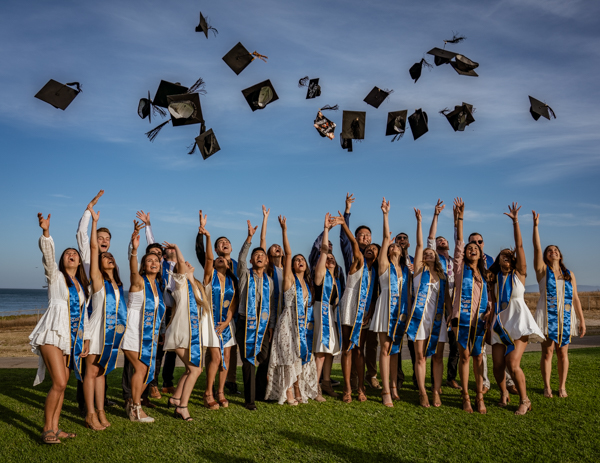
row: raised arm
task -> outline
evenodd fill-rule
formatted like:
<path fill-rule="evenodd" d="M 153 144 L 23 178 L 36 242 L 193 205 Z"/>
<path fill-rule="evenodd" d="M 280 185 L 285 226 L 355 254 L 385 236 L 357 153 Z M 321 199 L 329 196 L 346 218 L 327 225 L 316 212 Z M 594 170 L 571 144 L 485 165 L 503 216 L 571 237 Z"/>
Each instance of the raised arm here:
<path fill-rule="evenodd" d="M 47 281 L 49 285 L 56 279 L 59 274 L 59 269 L 55 257 L 55 250 L 53 241 L 49 233 L 50 220 L 51 214 L 48 214 L 48 218 L 44 218 L 42 214 L 38 212 L 38 217 L 39 225 L 43 232 L 43 234 L 39 241 L 39 246 L 42 253 L 42 260 Z"/>
<path fill-rule="evenodd" d="M 270 207 L 268 210 L 263 204 L 262 206 L 263 218 L 261 226 L 260 241 L 260 247 L 267 251 L 267 244 L 266 239 L 267 225 L 268 219 L 270 212 Z"/>
<path fill-rule="evenodd" d="M 328 241 L 329 241 L 328 237 L 329 231 L 337 222 L 332 220 L 330 213 L 327 213 L 325 217 L 324 228 L 322 235 L 323 238 L 321 242 L 320 252 L 314 271 L 314 283 L 320 286 L 323 282 L 326 274 L 327 269 L 326 268 L 327 256 L 329 252 Z"/>
<path fill-rule="evenodd" d="M 212 277 L 214 268 L 214 257 L 211 240 L 210 233 L 206 229 L 201 227 L 199 233 L 206 236 L 207 246 L 206 258 L 204 266 L 204 285 L 208 284 L 212 281 Z"/>
<path fill-rule="evenodd" d="M 541 247 L 541 243 L 539 233 L 539 214 L 532 210 L 533 218 L 533 235 L 534 257 L 534 268 L 536 273 L 536 277 L 538 282 L 545 276 L 545 265 L 543 259 L 543 252 Z"/>
<path fill-rule="evenodd" d="M 240 284 L 242 284 L 242 277 L 246 275 L 248 271 L 247 264 L 247 257 L 249 249 L 251 245 L 252 239 L 258 227 L 252 227 L 250 220 L 247 221 L 248 229 L 248 234 L 247 238 L 244 242 L 238 258 L 238 263 L 237 272 L 238 280 L 240 280 Z"/>
<path fill-rule="evenodd" d="M 90 247 L 90 266 L 89 273 L 92 285 L 93 294 L 100 291 L 103 285 L 103 278 L 99 264 L 99 249 L 97 239 L 97 224 L 99 219 L 100 211 L 96 213 L 91 206 L 87 206 L 92 218 L 92 225 Z"/>
<path fill-rule="evenodd" d="M 174 273 L 182 274 L 186 274 L 188 268 L 184 257 L 179 247 L 175 244 L 164 241 L 163 244 L 164 249 L 170 248 L 175 250 L 177 262 L 174 269 Z"/>
<path fill-rule="evenodd" d="M 88 233 L 88 228 L 91 215 L 88 208 L 95 206 L 100 198 L 104 194 L 104 190 L 100 190 L 96 196 L 89 203 L 79 223 L 76 237 L 80 254 L 82 259 L 82 263 L 87 274 L 89 275 L 90 255 L 90 243 Z"/>
<path fill-rule="evenodd" d="M 512 203 L 512 206 L 509 206 L 509 213 L 503 213 L 513 221 L 514 236 L 516 255 L 516 269 L 524 286 L 527 271 L 526 260 L 522 239 L 518 218 L 518 214 L 521 207 L 516 203 Z"/>
<path fill-rule="evenodd" d="M 433 241 L 435 242 L 437 230 L 438 221 L 438 217 L 441 212 L 445 207 L 442 200 L 438 199 L 435 207 L 434 214 L 430 228 L 429 232 L 428 241 Z"/>
<path fill-rule="evenodd" d="M 280 215 L 278 218 L 282 231 L 283 246 L 285 255 L 283 270 L 283 286 L 284 292 L 291 288 L 294 283 L 294 277 L 292 269 L 292 253 L 287 234 L 287 226 L 286 217 Z"/>
<path fill-rule="evenodd" d="M 141 224 L 134 220 L 134 231 L 132 234 L 131 243 L 131 247 L 132 251 L 130 255 L 129 261 L 130 265 L 130 292 L 136 292 L 142 290 L 144 286 L 144 282 L 142 278 L 139 273 L 137 255 L 138 257 L 138 251 L 140 239 L 139 231 L 141 226 Z"/>
<path fill-rule="evenodd" d="M 414 208 L 415 215 L 417 222 L 417 228 L 416 233 L 417 241 L 414 258 L 414 268 L 417 272 L 421 269 L 422 265 L 423 255 L 423 246 L 422 225 L 422 221 L 421 210 Z M 434 236 L 435 234 L 435 228 L 434 230 Z M 436 220 L 435 217 L 434 215 L 434 220 Z"/>
<path fill-rule="evenodd" d="M 463 241 L 463 229 L 464 207 L 465 207 L 463 199 L 459 197 L 454 199 L 454 216 L 456 228 L 456 237 L 455 241 L 458 243 Z"/>
<path fill-rule="evenodd" d="M 343 257 L 344 261 L 345 270 L 347 274 L 350 273 L 352 264 L 355 256 L 356 256 L 356 252 L 352 243 L 348 235 L 344 231 L 340 230 L 340 244 Z M 350 213 L 351 207 L 355 199 L 353 196 L 353 194 L 347 193 L 345 203 L 345 211 L 343 217 L 344 221 L 348 228 L 349 228 Z M 360 254 L 360 248 L 359 251 Z"/>
<path fill-rule="evenodd" d="M 364 257 L 356 240 L 356 239 L 350 230 L 346 221 L 346 217 L 344 216 L 338 211 L 339 217 L 341 217 L 343 221 L 341 224 L 345 235 L 351 247 L 353 258 L 348 267 L 346 267 L 348 274 L 353 274 L 359 269 L 363 267 L 364 263 Z"/>
<path fill-rule="evenodd" d="M 150 213 L 145 213 L 142 209 L 141 211 L 137 211 L 136 216 L 141 222 L 145 224 L 145 233 L 148 246 L 156 242 L 152 231 L 150 219 Z"/>
<path fill-rule="evenodd" d="M 378 259 L 379 265 L 379 275 L 381 275 L 389 268 L 388 250 L 390 242 L 389 218 L 390 202 L 385 200 L 385 196 L 382 201 L 381 208 L 383 215 L 383 233 L 382 244 Z"/>
<path fill-rule="evenodd" d="M 203 240 L 203 235 L 200 231 L 201 229 L 205 228 L 206 222 L 206 213 L 203 217 L 202 210 L 199 210 L 199 223 L 200 221 L 199 230 L 196 239 L 195 246 L 195 250 L 197 258 L 201 266 L 204 268 L 206 256 L 205 255 L 205 250 Z"/>

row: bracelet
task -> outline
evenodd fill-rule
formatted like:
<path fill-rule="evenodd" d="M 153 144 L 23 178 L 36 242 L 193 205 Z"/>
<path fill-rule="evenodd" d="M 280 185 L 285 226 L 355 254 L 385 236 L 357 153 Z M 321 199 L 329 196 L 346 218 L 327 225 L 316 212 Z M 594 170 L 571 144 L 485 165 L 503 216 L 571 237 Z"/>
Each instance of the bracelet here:
<path fill-rule="evenodd" d="M 456 220 L 463 220 L 463 218 L 459 218 Z"/>
<path fill-rule="evenodd" d="M 131 253 L 131 256 L 137 256 L 138 255 L 136 251 L 135 255 L 134 253 Z"/>
<path fill-rule="evenodd" d="M 513 221 L 513 224 L 518 224 L 519 223 L 518 220 L 517 221 Z"/>

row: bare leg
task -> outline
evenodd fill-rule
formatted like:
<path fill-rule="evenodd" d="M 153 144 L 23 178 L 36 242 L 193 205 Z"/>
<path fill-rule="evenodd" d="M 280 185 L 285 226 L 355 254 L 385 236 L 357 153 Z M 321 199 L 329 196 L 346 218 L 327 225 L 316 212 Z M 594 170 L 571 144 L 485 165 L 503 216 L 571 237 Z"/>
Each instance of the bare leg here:
<path fill-rule="evenodd" d="M 227 377 L 230 371 L 224 369 L 222 365 L 219 365 L 219 385 L 218 390 L 219 394 L 224 394 L 225 382 L 227 381 Z M 229 368 L 237 368 L 236 364 L 232 365 L 230 361 L 231 357 L 231 353 L 232 347 L 225 347 L 223 353 L 225 365 Z M 220 352 L 219 357 L 220 359 Z"/>
<path fill-rule="evenodd" d="M 206 392 L 212 396 L 213 387 L 216 377 L 217 372 L 223 369 L 221 363 L 221 357 L 220 348 L 216 347 L 209 347 L 208 352 L 210 353 L 208 365 L 206 366 L 207 370 L 206 381 Z M 220 383 L 222 383 L 221 376 L 220 374 L 219 377 Z"/>
<path fill-rule="evenodd" d="M 426 366 L 425 345 L 425 340 L 418 340 L 414 342 L 415 354 L 415 371 L 419 393 L 420 405 L 426 408 L 430 407 L 430 406 L 425 387 Z"/>
<path fill-rule="evenodd" d="M 516 414 L 525 414 L 529 406 L 529 401 L 526 390 L 526 378 L 520 366 L 520 362 L 528 341 L 528 336 L 523 337 L 514 341 L 515 349 L 506 356 L 506 362 L 511 376 L 520 395 L 520 404 Z"/>
<path fill-rule="evenodd" d="M 45 402 L 44 413 L 45 416 L 44 431 L 58 430 L 58 421 L 61 410 L 64 397 L 64 392 L 66 388 L 69 376 L 69 371 L 66 367 L 66 357 L 59 348 L 51 345 L 44 345 L 39 348 L 47 370 L 52 380 L 52 385 L 49 391 Z"/>
<path fill-rule="evenodd" d="M 569 362 L 568 353 L 569 344 L 562 347 L 557 347 L 557 362 L 559 378 L 559 397 L 564 398 L 568 396 L 566 390 L 566 381 L 568 373 L 569 366 Z"/>
<path fill-rule="evenodd" d="M 390 387 L 390 357 L 389 353 L 391 341 L 386 332 L 378 333 L 379 337 L 380 349 L 380 367 L 379 365 L 382 382 L 382 396 L 390 394 L 391 396 Z"/>
<path fill-rule="evenodd" d="M 398 390 L 397 384 L 398 386 L 398 377 L 397 373 L 398 369 L 398 362 L 399 354 L 394 354 L 389 356 L 390 360 L 390 374 L 391 378 L 390 383 L 391 383 L 392 399 L 395 400 L 400 400 L 397 390 Z M 381 346 L 384 344 L 380 344 Z"/>
<path fill-rule="evenodd" d="M 351 372 L 353 356 L 352 351 L 348 351 L 350 344 L 350 337 L 352 329 L 352 326 L 342 325 L 342 348 L 341 363 L 343 375 L 344 387 L 344 401 L 351 401 Z"/>
<path fill-rule="evenodd" d="M 544 383 L 544 396 L 547 398 L 552 398 L 552 391 L 550 383 L 552 367 L 552 360 L 554 348 L 554 343 L 551 339 L 546 339 L 546 341 L 542 342 L 542 354 L 540 362 L 541 371 Z"/>
<path fill-rule="evenodd" d="M 322 373 L 325 360 L 325 353 L 315 353 L 314 356 L 315 356 L 315 360 L 317 373 L 317 378 L 320 378 Z"/>
<path fill-rule="evenodd" d="M 443 372 L 443 361 L 444 343 L 438 342 L 436 353 L 432 357 L 432 373 L 433 395 L 433 405 L 438 408 L 441 404 L 441 400 L 440 395 Z"/>
<path fill-rule="evenodd" d="M 464 349 L 458 342 L 459 356 L 459 374 L 461 382 L 462 389 L 463 405 L 463 409 L 469 413 L 473 412 L 470 401 L 468 385 L 469 381 L 470 352 L 468 349 Z"/>
<path fill-rule="evenodd" d="M 125 350 L 124 352 L 134 369 L 134 373 L 131 378 L 131 384 L 132 400 L 133 404 L 141 404 L 141 395 L 145 387 L 145 379 L 148 372 L 148 367 L 138 359 L 139 353 L 137 352 L 129 351 Z M 140 411 L 140 417 L 143 418 L 148 417 L 142 409 Z"/>
<path fill-rule="evenodd" d="M 201 374 L 202 368 L 194 365 L 189 361 L 189 349 L 176 349 L 177 354 L 186 367 L 185 380 L 183 387 L 181 387 L 182 379 L 178 383 L 176 393 L 179 392 L 180 398 L 180 402 L 176 409 L 177 412 L 185 419 L 190 417 L 189 412 L 187 408 L 189 399 L 199 376 Z"/>
<path fill-rule="evenodd" d="M 506 376 L 505 372 L 506 364 L 505 358 L 506 346 L 501 343 L 497 343 L 492 346 L 493 370 L 494 376 L 501 392 L 501 401 L 497 404 L 501 407 L 505 407 L 510 400 L 510 396 L 507 390 L 506 381 Z"/>
<path fill-rule="evenodd" d="M 473 366 L 476 385 L 476 389 L 477 393 L 476 398 L 476 404 L 478 412 L 482 414 L 488 413 L 487 412 L 484 402 L 484 393 L 483 395 L 484 380 L 483 373 L 484 369 L 484 365 L 483 358 L 485 354 L 483 353 L 477 356 L 473 356 Z"/>
<path fill-rule="evenodd" d="M 366 391 L 364 382 L 365 370 L 365 346 L 368 329 L 362 329 L 360 335 L 359 346 L 353 349 L 353 359 L 357 374 L 358 380 L 358 389 L 359 401 L 363 401 L 366 400 Z"/>
<path fill-rule="evenodd" d="M 323 381 L 330 381 L 331 379 L 331 373 L 333 361 L 333 355 L 329 354 L 325 354 L 325 357 L 323 365 Z"/>
<path fill-rule="evenodd" d="M 83 380 L 83 384 L 85 401 L 88 414 L 95 413 L 95 408 L 94 404 L 96 396 L 95 392 L 96 386 L 96 381 L 99 375 L 99 371 L 100 369 L 97 363 L 99 355 L 88 355 L 84 360 L 86 363 L 86 371 Z M 102 409 L 104 408 L 102 403 Z"/>

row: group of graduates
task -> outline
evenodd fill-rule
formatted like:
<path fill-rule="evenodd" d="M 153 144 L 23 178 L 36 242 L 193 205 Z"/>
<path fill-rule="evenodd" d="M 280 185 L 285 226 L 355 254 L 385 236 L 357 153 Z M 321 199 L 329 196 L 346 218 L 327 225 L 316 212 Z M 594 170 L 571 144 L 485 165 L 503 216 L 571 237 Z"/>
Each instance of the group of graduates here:
<path fill-rule="evenodd" d="M 541 294 L 534 317 L 524 301 L 527 266 L 518 219 L 520 207 L 513 202 L 506 214 L 513 222 L 514 248 L 501 250 L 494 259 L 483 252 L 484 242 L 480 233 L 472 233 L 465 244 L 463 232 L 464 204 L 461 198 L 454 199 L 454 256 L 449 255 L 449 240 L 437 234 L 438 216 L 446 206 L 438 199 L 426 244 L 423 239 L 420 209 L 416 209 L 416 250 L 410 257 L 408 233 L 392 236 L 389 225 L 390 201 L 382 200 L 383 232 L 381 246 L 372 242 L 371 229 L 363 224 L 352 233 L 349 227 L 353 195 L 347 194 L 344 214 L 326 214 L 322 233 L 318 236 L 308 258 L 292 252 L 288 239 L 286 217 L 279 216 L 283 244 L 266 245 L 266 230 L 270 211 L 264 205 L 259 247 L 251 247 L 257 228 L 248 221 L 248 234 L 236 260 L 231 257 L 232 245 L 227 237 L 214 239 L 214 252 L 207 216 L 201 213 L 195 252 L 205 273 L 200 281 L 176 244 L 155 242 L 148 213 L 138 211 L 129 247 L 130 286 L 127 302 L 115 260 L 110 251 L 110 230 L 98 227 L 100 213 L 94 210 L 103 190 L 88 205 L 77 231 L 78 249 L 67 248 L 56 262 L 54 244 L 49 232 L 50 216 L 37 215 L 43 232 L 39 242 L 48 285 L 49 307 L 29 337 L 32 349 L 40 358 L 35 384 L 42 382 L 47 369 L 53 381 L 45 403 L 44 443 L 53 444 L 76 435 L 60 430 L 58 423 L 70 371 L 74 371 L 80 386 L 86 426 L 99 432 L 110 426 L 105 411 L 106 377 L 115 367 L 120 349 L 126 355 L 122 382 L 127 414 L 131 421 L 153 422 L 141 406 L 152 407 L 148 397 L 160 397 L 157 381 L 163 357 L 171 380 L 176 355 L 186 367 L 176 386 L 167 383 L 162 390 L 172 393 L 167 405 L 174 408 L 174 417 L 189 421 L 188 401 L 204 364 L 208 375 L 203 405 L 212 410 L 230 406 L 224 391 L 236 392 L 237 355 L 241 358 L 245 409 L 256 410 L 255 400 L 275 401 L 295 406 L 308 400 L 325 401 L 324 395 L 337 397 L 330 374 L 334 356 L 341 354 L 344 402 L 365 401 L 365 362 L 367 366 L 366 384 L 381 390 L 382 405 L 392 408 L 404 378 L 399 357 L 405 335 L 413 358 L 413 380 L 418 388 L 420 406 L 431 407 L 425 384 L 427 358 L 431 356 L 432 406 L 441 407 L 444 346 L 450 346 L 446 386 L 462 390 L 463 410 L 473 413 L 469 391 L 469 371 L 472 356 L 476 388 L 476 411 L 486 413 L 484 394 L 488 391 L 486 344 L 492 345 L 493 373 L 501 392 L 500 407 L 507 407 L 511 391 L 521 398 L 514 414 L 521 415 L 532 409 L 520 360 L 528 342 L 542 342 L 541 366 L 545 397 L 553 397 L 550 382 L 553 350 L 558 350 L 559 396 L 565 398 L 570 336 L 585 334 L 585 325 L 574 274 L 565 268 L 559 247 L 551 245 L 542 250 L 538 231 L 539 215 L 533 212 L 534 267 Z M 339 226 L 344 268 L 337 264 L 329 238 L 332 228 Z M 140 232 L 144 228 L 148 245 L 139 262 Z M 376 358 L 378 346 L 381 387 L 378 382 Z M 460 384 L 454 381 L 458 368 Z"/>

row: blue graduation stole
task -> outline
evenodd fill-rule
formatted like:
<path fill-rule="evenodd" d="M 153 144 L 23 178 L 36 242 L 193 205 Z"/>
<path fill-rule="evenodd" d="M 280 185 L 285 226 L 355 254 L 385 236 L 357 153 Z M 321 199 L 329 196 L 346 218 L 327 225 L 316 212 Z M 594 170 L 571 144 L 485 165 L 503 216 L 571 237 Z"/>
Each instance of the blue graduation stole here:
<path fill-rule="evenodd" d="M 341 291 L 341 287 L 339 278 L 336 279 L 337 290 L 338 296 L 337 294 L 338 306 L 336 312 L 336 319 L 338 339 L 339 344 L 341 350 L 342 340 L 342 328 L 340 310 L 339 305 L 339 301 L 341 301 L 342 296 Z M 341 269 L 338 271 L 341 272 Z"/>
<path fill-rule="evenodd" d="M 406 323 L 408 304 L 409 274 L 410 270 L 406 264 L 402 270 L 402 277 L 398 280 L 397 270 L 394 264 L 390 263 L 389 272 L 388 307 L 389 320 L 388 335 L 392 340 L 390 348 L 389 355 L 398 354 L 401 348 L 403 338 L 406 327 Z"/>
<path fill-rule="evenodd" d="M 448 273 L 448 263 L 446 257 L 440 254 L 438 254 L 438 257 L 443 268 L 444 273 L 447 277 Z"/>
<path fill-rule="evenodd" d="M 270 314 L 270 285 L 268 275 L 263 272 L 263 282 L 260 312 L 260 316 L 258 316 L 256 304 L 256 282 L 254 276 L 254 270 L 249 268 L 247 295 L 246 308 L 247 306 L 245 333 L 244 357 L 250 362 L 256 364 L 256 356 L 261 350 L 264 338 L 268 326 Z"/>
<path fill-rule="evenodd" d="M 559 315 L 558 310 L 558 304 L 556 284 L 556 278 L 551 268 L 547 265 L 546 270 L 546 301 L 547 323 L 547 329 L 548 337 L 555 342 L 561 347 L 570 343 L 571 339 L 571 316 L 573 292 L 573 287 L 571 281 L 564 280 L 563 307 L 564 307 L 562 319 Z M 570 270 L 566 271 L 570 276 Z"/>
<path fill-rule="evenodd" d="M 279 302 L 279 296 L 280 292 L 279 287 L 279 279 L 277 269 L 277 267 L 273 267 L 273 274 L 274 290 L 273 297 L 277 304 L 276 316 L 276 320 L 277 320 L 280 314 L 281 308 Z"/>
<path fill-rule="evenodd" d="M 472 344 L 469 345 L 471 325 L 471 316 L 474 278 L 473 271 L 467 264 L 463 264 L 463 275 L 460 293 L 459 297 L 461 301 L 459 317 L 459 322 L 457 340 L 460 345 L 465 349 L 471 349 L 471 355 L 476 356 L 482 353 L 486 331 L 485 326 L 485 322 L 482 317 L 486 310 L 488 300 L 487 293 L 487 282 L 482 278 L 482 284 L 481 297 L 479 305 L 479 310 L 475 319 L 476 329 L 475 337 Z"/>
<path fill-rule="evenodd" d="M 365 258 L 361 276 L 361 283 L 356 315 L 350 338 L 349 350 L 359 345 L 361 328 L 365 311 L 369 311 L 370 303 L 372 298 L 374 285 L 374 279 L 372 278 L 374 273 L 374 266 L 369 270 Z"/>
<path fill-rule="evenodd" d="M 485 260 L 486 264 L 486 269 L 488 269 L 492 266 L 494 262 L 494 258 L 484 253 Z"/>
<path fill-rule="evenodd" d="M 212 291 L 212 298 L 213 320 L 215 332 L 219 323 L 224 322 L 227 318 L 228 311 L 235 293 L 235 290 L 232 279 L 227 275 L 225 279 L 225 290 L 222 289 L 217 270 L 213 270 L 213 276 L 211 285 Z M 224 345 L 228 343 L 232 336 L 230 326 L 227 326 L 219 336 L 219 340 L 223 369 L 228 370 L 224 360 Z"/>
<path fill-rule="evenodd" d="M 233 269 L 233 273 L 237 276 L 237 270 L 238 264 L 236 260 L 232 259 L 231 260 L 231 261 Z"/>
<path fill-rule="evenodd" d="M 76 378 L 80 381 L 84 381 L 81 376 L 82 361 L 80 356 L 83 350 L 84 324 L 84 319 L 85 301 L 80 301 L 78 291 L 71 277 L 72 286 L 68 287 L 69 293 L 69 300 L 68 300 L 70 315 L 70 346 L 71 344 L 69 358 L 67 361 L 68 368 L 74 370 Z M 77 279 L 77 280 L 81 288 L 81 282 Z"/>
<path fill-rule="evenodd" d="M 314 317 L 311 302 L 312 296 L 310 290 L 307 285 L 308 295 L 308 301 L 306 311 L 304 307 L 304 300 L 302 286 L 300 281 L 295 274 L 296 298 L 296 312 L 298 335 L 298 340 L 300 356 L 303 365 L 310 362 L 312 357 L 312 351 L 314 331 Z"/>
<path fill-rule="evenodd" d="M 508 333 L 504 328 L 500 318 L 500 313 L 508 308 L 512 293 L 513 288 L 514 270 L 505 276 L 501 271 L 496 278 L 496 303 L 495 310 L 496 320 L 492 330 L 499 336 L 501 341 L 506 347 L 505 355 L 507 355 L 514 350 L 514 342 Z"/>
<path fill-rule="evenodd" d="M 162 264 L 162 270 L 161 274 L 162 278 L 162 284 L 164 285 L 164 289 L 168 289 L 169 278 L 169 274 L 171 266 L 169 261 L 163 259 Z"/>
<path fill-rule="evenodd" d="M 201 339 L 201 333 L 199 325 L 199 312 L 191 282 L 187 280 L 188 291 L 187 295 L 188 299 L 188 304 L 190 327 L 189 361 L 197 367 L 200 367 L 202 358 Z"/>
<path fill-rule="evenodd" d="M 325 279 L 324 277 L 322 292 L 321 311 L 322 318 L 321 329 L 321 342 L 329 349 L 331 349 L 331 333 L 330 310 L 331 299 L 333 288 L 333 277 L 329 269 L 326 269 Z"/>
<path fill-rule="evenodd" d="M 154 377 L 156 358 L 156 353 L 160 327 L 166 310 L 161 291 L 156 291 L 150 283 L 146 275 L 142 275 L 145 283 L 144 290 L 143 323 L 142 334 L 140 342 L 139 360 L 148 367 L 148 372 L 145 380 L 145 384 L 149 384 Z M 158 295 L 158 305 L 155 304 L 155 295 Z"/>
<path fill-rule="evenodd" d="M 127 307 L 123 292 L 123 287 L 119 285 L 119 299 L 117 299 L 111 282 L 104 280 L 105 291 L 104 308 L 103 306 L 105 323 L 104 330 L 104 343 L 98 364 L 104 368 L 104 376 L 115 369 L 120 347 L 126 328 L 127 322 Z"/>

